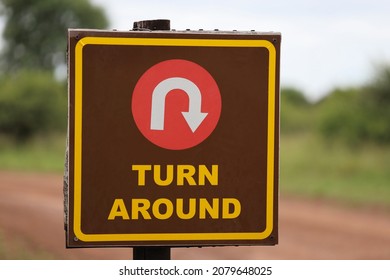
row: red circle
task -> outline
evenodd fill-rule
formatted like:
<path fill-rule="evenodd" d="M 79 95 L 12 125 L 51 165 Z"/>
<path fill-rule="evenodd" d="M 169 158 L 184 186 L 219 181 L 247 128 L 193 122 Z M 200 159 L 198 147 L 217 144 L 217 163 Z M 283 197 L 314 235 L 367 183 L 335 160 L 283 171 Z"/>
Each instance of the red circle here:
<path fill-rule="evenodd" d="M 201 143 L 210 135 L 217 125 L 221 111 L 221 98 L 218 86 L 214 79 L 209 72 L 199 65 L 190 61 L 178 59 L 164 61 L 154 65 L 143 74 L 138 81 L 133 91 L 131 108 L 134 120 L 141 133 L 150 141 L 156 145 L 163 148 L 173 150 L 181 150 L 193 147 Z M 195 85 L 200 92 L 201 98 L 201 113 L 208 113 L 195 130 L 191 128 L 182 112 L 189 112 L 190 102 L 194 102 L 186 91 L 176 88 L 168 91 L 165 97 L 165 103 L 160 102 L 159 105 L 164 110 L 163 119 L 163 129 L 159 129 L 151 128 L 152 110 L 152 102 L 154 90 L 162 82 L 172 78 L 181 78 L 187 80 Z"/>

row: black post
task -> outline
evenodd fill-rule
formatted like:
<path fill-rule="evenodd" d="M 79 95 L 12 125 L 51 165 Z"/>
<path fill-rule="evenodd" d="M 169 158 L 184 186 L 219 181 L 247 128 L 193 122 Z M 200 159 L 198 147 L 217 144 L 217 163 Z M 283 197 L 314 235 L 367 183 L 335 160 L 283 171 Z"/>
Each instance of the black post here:
<path fill-rule="evenodd" d="M 134 247 L 133 250 L 133 260 L 170 260 L 171 256 L 170 247 Z"/>
<path fill-rule="evenodd" d="M 141 30 L 139 31 L 146 30 L 170 30 L 170 20 L 162 19 L 159 19 L 155 20 L 146 20 L 142 21 L 134 22 L 133 26 L 133 30 Z"/>
<path fill-rule="evenodd" d="M 133 260 L 171 260 L 171 252 L 170 247 L 161 247 L 155 246 L 157 247 L 133 247 Z M 159 19 L 157 20 L 146 20 L 142 21 L 134 22 L 133 26 L 133 30 L 137 30 L 141 31 L 146 30 L 170 30 L 170 20 Z"/>

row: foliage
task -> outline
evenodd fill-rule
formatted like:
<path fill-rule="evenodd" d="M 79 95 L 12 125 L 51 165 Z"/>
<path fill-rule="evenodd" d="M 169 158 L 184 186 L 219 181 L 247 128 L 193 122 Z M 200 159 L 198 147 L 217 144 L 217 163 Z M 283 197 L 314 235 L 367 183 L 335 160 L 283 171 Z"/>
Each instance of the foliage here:
<path fill-rule="evenodd" d="M 19 141 L 24 141 L 38 134 L 65 130 L 67 117 L 67 111 L 66 86 L 53 78 L 53 72 L 57 67 L 65 64 L 66 40 L 66 32 L 68 28 L 104 28 L 109 24 L 101 8 L 91 5 L 88 0 L 0 0 L 0 15 L 5 18 L 5 26 L 3 35 L 4 45 L 0 58 L 0 136 L 10 136 Z"/>
<path fill-rule="evenodd" d="M 280 115 L 281 121 L 281 133 L 289 133 L 303 131 L 310 129 L 313 123 L 312 118 L 312 114 L 313 106 L 307 100 L 302 92 L 296 89 L 292 88 L 283 88 L 281 91 L 281 111 Z"/>
<path fill-rule="evenodd" d="M 390 67 L 384 67 L 379 69 L 373 81 L 367 85 L 359 88 L 336 89 L 327 96 L 319 105 L 319 123 L 320 133 L 328 140 L 340 140 L 348 144 L 355 145 L 368 141 L 381 144 L 390 143 Z"/>
<path fill-rule="evenodd" d="M 66 126 L 67 112 L 67 102 L 65 85 L 55 80 L 51 74 L 47 72 L 31 71 L 25 71 L 12 75 L 6 75 L 0 78 L 0 134 L 11 136 L 18 141 L 22 141 L 26 140 L 35 134 L 44 133 L 51 131 L 64 131 Z"/>
<path fill-rule="evenodd" d="M 364 104 L 367 114 L 370 118 L 371 121 L 368 127 L 368 131 L 371 138 L 377 142 L 384 143 L 390 143 L 390 66 L 379 66 L 377 72 L 377 73 L 371 83 L 364 87 L 364 91 L 362 95 L 362 104 Z"/>
<path fill-rule="evenodd" d="M 350 144 L 355 145 L 363 139 L 367 138 L 368 134 L 366 121 L 367 123 L 368 121 L 365 110 L 363 110 L 361 102 L 361 90 L 359 89 L 349 88 L 351 89 L 337 89 L 330 93 L 321 103 L 319 107 L 320 108 L 319 127 L 320 132 L 328 141 L 338 139 Z"/>
<path fill-rule="evenodd" d="M 91 5 L 88 0 L 0 0 L 1 15 L 4 15 L 6 20 L 3 36 L 5 43 L 1 58 L 1 67 L 4 72 L 19 70 L 23 68 L 37 68 L 50 71 L 54 70 L 56 66 L 65 63 L 66 38 L 66 32 L 68 28 L 97 28 L 101 29 L 107 27 L 108 22 L 102 9 Z"/>
<path fill-rule="evenodd" d="M 288 104 L 294 105 L 295 106 L 304 108 L 305 107 L 309 106 L 309 102 L 308 101 L 304 95 L 303 92 L 295 88 L 289 87 L 285 87 L 287 88 L 282 88 L 281 92 L 281 96 L 282 100 Z"/>

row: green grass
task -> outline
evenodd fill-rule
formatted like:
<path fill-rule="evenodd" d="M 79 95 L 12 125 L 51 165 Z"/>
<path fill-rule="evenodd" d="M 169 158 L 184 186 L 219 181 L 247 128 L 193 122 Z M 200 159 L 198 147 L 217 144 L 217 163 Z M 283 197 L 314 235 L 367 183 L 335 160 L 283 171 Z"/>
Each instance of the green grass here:
<path fill-rule="evenodd" d="M 342 203 L 359 206 L 379 206 L 390 210 L 390 146 L 377 146 L 368 144 L 349 148 L 342 144 L 328 144 L 308 132 L 285 134 L 281 135 L 280 160 L 280 192 L 285 195 L 302 196 L 312 198 L 321 198 L 338 201 Z M 36 138 L 30 142 L 23 144 L 17 144 L 0 137 L 0 169 L 7 169 L 27 171 L 63 172 L 65 141 L 65 135 L 56 135 L 54 136 Z M 47 253 L 33 250 L 19 242 L 13 242 L 12 246 L 4 242 L 0 231 L 0 259 L 49 259 L 53 257 Z"/>
<path fill-rule="evenodd" d="M 332 199 L 351 204 L 362 205 L 378 205 L 390 208 L 390 146 L 378 146 L 366 144 L 349 148 L 342 144 L 329 144 L 308 132 L 284 134 L 281 137 L 280 158 L 280 190 L 282 194 L 299 195 L 308 197 Z M 66 135 L 53 135 L 46 137 L 38 137 L 25 144 L 18 144 L 0 137 L 0 169 L 43 172 L 54 172 L 63 173 Z"/>
<path fill-rule="evenodd" d="M 33 171 L 44 172 L 63 172 L 64 168 L 66 137 L 65 135 L 49 135 L 51 136 L 37 137 L 25 143 L 17 143 L 6 138 L 0 138 L 0 169 L 5 170 Z"/>
<path fill-rule="evenodd" d="M 32 248 L 31 246 L 27 245 L 25 241 L 19 240 L 14 238 L 9 242 L 5 242 L 5 241 L 0 229 L 0 260 L 32 260 L 36 259 L 49 260 L 54 258 L 50 253 L 44 252 L 41 250 Z"/>
<path fill-rule="evenodd" d="M 318 198 L 324 198 L 336 200 L 351 204 L 362 205 L 376 205 L 390 207 L 390 146 L 378 146 L 367 144 L 359 146 L 347 147 L 342 144 L 333 143 L 333 144 L 326 143 L 307 132 L 299 134 L 285 135 L 281 135 L 281 147 L 280 151 L 281 159 L 281 192 L 287 194 L 300 195 Z"/>

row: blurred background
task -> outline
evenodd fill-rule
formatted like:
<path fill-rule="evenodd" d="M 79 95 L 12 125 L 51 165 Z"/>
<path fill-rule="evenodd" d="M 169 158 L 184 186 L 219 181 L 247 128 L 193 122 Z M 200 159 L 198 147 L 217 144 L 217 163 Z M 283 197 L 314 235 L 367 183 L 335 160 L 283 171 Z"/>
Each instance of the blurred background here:
<path fill-rule="evenodd" d="M 0 133 L 0 259 L 26 259 L 131 258 L 131 249 L 99 249 L 66 250 L 63 228 L 62 185 L 67 119 L 67 82 L 66 49 L 68 28 L 84 28 L 130 30 L 134 21 L 163 18 L 170 19 L 173 29 L 237 30 L 276 31 L 282 33 L 281 78 L 280 188 L 280 245 L 274 248 L 231 248 L 177 249 L 172 257 L 187 259 L 256 259 L 260 258 L 285 259 L 390 259 L 390 33 L 389 2 L 377 0 L 367 1 L 330 0 L 322 3 L 302 0 L 285 3 L 281 1 L 173 1 L 33 0 L 0 0 Z"/>

